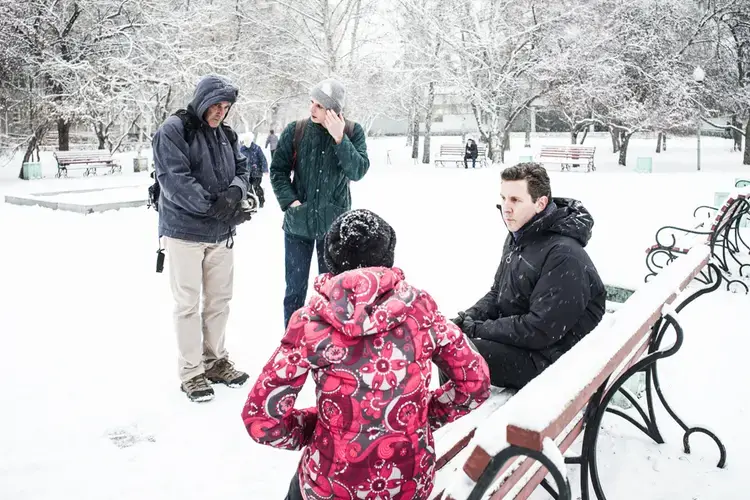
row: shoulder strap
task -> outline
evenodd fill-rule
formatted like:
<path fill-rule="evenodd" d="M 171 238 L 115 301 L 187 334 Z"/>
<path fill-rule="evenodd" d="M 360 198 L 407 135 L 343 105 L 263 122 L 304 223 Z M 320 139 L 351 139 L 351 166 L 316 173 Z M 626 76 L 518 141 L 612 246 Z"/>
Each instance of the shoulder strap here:
<path fill-rule="evenodd" d="M 294 169 L 296 165 L 297 151 L 299 145 L 303 137 L 307 125 L 309 121 L 309 119 L 296 120 L 293 143 L 293 152 L 292 169 Z M 355 122 L 345 119 L 345 124 L 344 133 L 351 139 L 353 135 Z"/>
<path fill-rule="evenodd" d="M 183 128 L 183 132 L 185 141 L 189 144 L 191 143 L 194 137 L 196 132 L 200 126 L 200 124 L 196 117 L 185 109 L 179 109 L 173 114 L 182 120 Z"/>
<path fill-rule="evenodd" d="M 234 149 L 238 139 L 238 134 L 229 126 L 222 121 L 221 126 L 231 145 L 233 150 Z"/>
<path fill-rule="evenodd" d="M 305 129 L 309 121 L 309 117 L 308 119 L 297 120 L 295 124 L 295 128 L 293 142 L 293 151 L 292 166 L 292 170 L 294 170 L 296 166 L 297 152 L 298 147 L 303 137 Z"/>
<path fill-rule="evenodd" d="M 200 122 L 197 117 L 185 109 L 179 109 L 173 114 L 179 117 L 183 125 L 183 132 L 185 141 L 190 145 L 194 137 L 196 132 L 200 127 Z M 234 149 L 238 139 L 237 133 L 228 125 L 223 122 L 222 121 L 221 126 L 231 145 Z"/>
<path fill-rule="evenodd" d="M 354 131 L 354 127 L 355 123 L 351 120 L 345 119 L 345 124 L 344 133 L 351 139 L 353 135 Z"/>

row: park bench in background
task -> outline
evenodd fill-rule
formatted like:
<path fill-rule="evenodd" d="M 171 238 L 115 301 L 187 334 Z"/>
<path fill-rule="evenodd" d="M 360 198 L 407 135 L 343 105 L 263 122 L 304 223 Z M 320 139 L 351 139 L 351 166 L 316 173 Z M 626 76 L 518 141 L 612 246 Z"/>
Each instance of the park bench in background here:
<path fill-rule="evenodd" d="M 595 171 L 594 159 L 595 147 L 572 145 L 565 146 L 542 146 L 538 157 L 539 163 L 560 163 L 562 172 L 566 170 L 570 171 L 571 167 L 576 168 L 582 165 L 586 166 L 588 172 Z"/>
<path fill-rule="evenodd" d="M 76 169 L 80 169 L 84 170 L 83 176 L 96 175 L 98 169 L 107 169 L 110 173 L 121 172 L 121 166 L 112 158 L 112 154 L 107 150 L 82 150 L 80 151 L 56 151 L 54 155 L 57 161 L 58 166 L 58 170 L 55 177 L 59 178 L 63 176 L 67 177 L 69 170 Z"/>
<path fill-rule="evenodd" d="M 465 145 L 449 144 L 440 145 L 439 156 L 434 162 L 436 166 L 446 166 L 447 163 L 455 163 L 455 167 L 464 167 Z M 487 167 L 487 149 L 485 145 L 481 145 L 477 144 L 478 154 L 476 161 L 477 165 L 481 167 Z M 467 163 L 471 165 L 471 159 L 467 159 Z"/>

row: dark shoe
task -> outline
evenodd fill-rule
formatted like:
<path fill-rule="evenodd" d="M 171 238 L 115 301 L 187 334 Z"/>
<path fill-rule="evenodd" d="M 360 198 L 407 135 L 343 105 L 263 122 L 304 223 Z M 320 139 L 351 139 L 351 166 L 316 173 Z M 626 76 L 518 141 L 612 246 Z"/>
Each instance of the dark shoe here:
<path fill-rule="evenodd" d="M 187 381 L 183 382 L 181 385 L 181 390 L 186 393 L 187 397 L 194 402 L 204 402 L 211 401 L 214 397 L 214 391 L 208 382 L 204 374 L 200 374 Z"/>
<path fill-rule="evenodd" d="M 249 378 L 248 374 L 235 369 L 232 362 L 225 358 L 223 358 L 215 362 L 213 366 L 206 371 L 205 375 L 211 383 L 222 383 L 230 387 L 241 387 Z"/>

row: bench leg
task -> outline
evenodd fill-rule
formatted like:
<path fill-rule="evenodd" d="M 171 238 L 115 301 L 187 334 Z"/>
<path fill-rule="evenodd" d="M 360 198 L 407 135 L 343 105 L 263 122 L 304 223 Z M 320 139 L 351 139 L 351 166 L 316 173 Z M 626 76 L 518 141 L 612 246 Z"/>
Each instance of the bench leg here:
<path fill-rule="evenodd" d="M 657 423 L 654 404 L 654 392 L 669 415 L 683 430 L 683 449 L 688 455 L 691 451 L 689 440 L 692 435 L 698 433 L 704 434 L 713 440 L 720 452 L 717 467 L 724 468 L 726 464 L 726 448 L 719 438 L 710 430 L 698 426 L 690 427 L 677 415 L 667 401 L 662 391 L 657 366 L 659 360 L 673 356 L 679 351 L 683 342 L 684 333 L 675 316 L 666 315 L 655 324 L 652 331 L 652 340 L 646 356 L 631 367 L 607 388 L 599 403 L 587 417 L 583 440 L 582 456 L 570 461 L 582 465 L 586 473 L 582 469 L 582 499 L 589 499 L 588 482 L 583 482 L 586 475 L 590 475 L 592 488 L 597 499 L 602 500 L 607 499 L 599 476 L 596 449 L 599 432 L 605 413 L 613 414 L 632 424 L 657 443 L 665 443 Z M 639 372 L 646 372 L 646 406 L 645 410 L 633 394 L 622 387 L 624 383 Z M 609 407 L 609 403 L 618 391 L 632 403 L 643 423 L 621 410 Z M 698 290 L 676 308 L 677 314 L 697 298 L 715 290 L 720 286 L 721 281 L 720 274 L 712 286 Z M 673 346 L 665 350 L 661 350 L 661 343 L 669 326 L 675 330 L 676 340 Z M 714 264 L 710 264 L 714 271 L 719 274 Z M 592 402 L 600 399 L 595 397 Z"/>

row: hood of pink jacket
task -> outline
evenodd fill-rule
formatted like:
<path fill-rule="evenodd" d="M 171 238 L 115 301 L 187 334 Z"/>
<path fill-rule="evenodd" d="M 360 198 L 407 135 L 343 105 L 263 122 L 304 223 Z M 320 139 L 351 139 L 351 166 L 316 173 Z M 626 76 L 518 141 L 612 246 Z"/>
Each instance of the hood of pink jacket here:
<path fill-rule="evenodd" d="M 418 299 L 419 292 L 404 281 L 404 273 L 398 268 L 371 267 L 352 270 L 336 275 L 326 274 L 316 277 L 315 289 L 319 294 L 311 299 L 311 308 L 319 315 L 321 319 L 343 334 L 350 337 L 358 337 L 380 333 L 392 330 L 403 323 L 412 309 L 413 302 Z"/>

